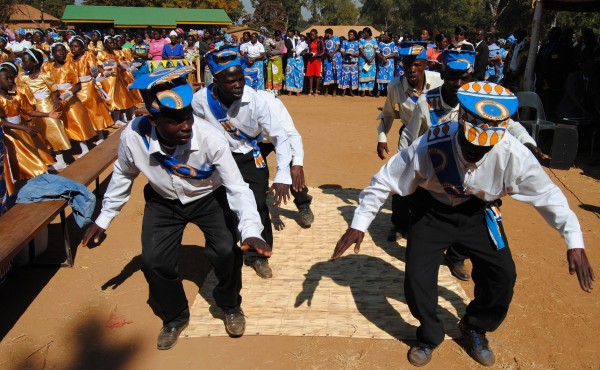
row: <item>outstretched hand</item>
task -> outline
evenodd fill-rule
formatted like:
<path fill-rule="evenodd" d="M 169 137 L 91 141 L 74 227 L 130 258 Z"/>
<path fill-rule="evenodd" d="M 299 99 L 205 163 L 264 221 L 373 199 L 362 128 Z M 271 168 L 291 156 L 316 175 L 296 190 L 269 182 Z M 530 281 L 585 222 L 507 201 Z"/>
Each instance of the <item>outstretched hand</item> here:
<path fill-rule="evenodd" d="M 242 242 L 241 250 L 244 251 L 253 250 L 266 257 L 270 257 L 272 254 L 272 247 L 260 238 L 254 237 L 249 237 Z"/>
<path fill-rule="evenodd" d="M 282 200 L 287 205 L 287 201 L 291 199 L 290 190 L 290 185 L 279 183 L 273 183 L 271 187 L 269 188 L 267 192 L 274 192 L 274 205 L 280 206 Z"/>
<path fill-rule="evenodd" d="M 303 166 L 298 165 L 295 165 L 291 166 L 292 188 L 294 191 L 299 192 L 305 187 L 305 181 L 303 169 Z"/>
<path fill-rule="evenodd" d="M 588 260 L 584 248 L 579 248 L 577 249 L 569 249 L 567 252 L 567 258 L 569 266 L 569 272 L 571 275 L 576 274 L 580 284 L 581 288 L 588 293 L 592 291 L 593 287 L 593 282 L 595 279 L 595 275 L 591 266 Z"/>
<path fill-rule="evenodd" d="M 335 260 L 341 257 L 342 254 L 353 244 L 355 244 L 354 250 L 355 254 L 358 254 L 360 249 L 360 245 L 363 240 L 364 236 L 364 232 L 357 230 L 358 229 L 349 228 L 337 243 L 332 256 L 330 260 Z"/>
<path fill-rule="evenodd" d="M 81 246 L 82 246 L 87 248 L 92 240 L 95 244 L 99 244 L 105 231 L 106 230 L 93 223 L 86 229 L 86 230 L 83 237 L 81 241 Z"/>
<path fill-rule="evenodd" d="M 378 142 L 377 147 L 377 153 L 379 157 L 379 158 L 383 160 L 387 158 L 387 155 L 389 155 L 389 151 L 388 147 L 387 142 Z"/>

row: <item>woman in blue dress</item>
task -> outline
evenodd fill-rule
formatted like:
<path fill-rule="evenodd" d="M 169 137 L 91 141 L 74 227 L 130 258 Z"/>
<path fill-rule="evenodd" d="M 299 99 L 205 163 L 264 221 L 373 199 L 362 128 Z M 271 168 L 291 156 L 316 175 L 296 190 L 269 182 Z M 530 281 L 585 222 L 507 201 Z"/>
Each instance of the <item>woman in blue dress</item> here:
<path fill-rule="evenodd" d="M 376 53 L 378 61 L 377 68 L 377 78 L 378 90 L 376 96 L 380 96 L 381 91 L 387 91 L 387 85 L 394 77 L 395 62 L 394 59 L 396 51 L 394 42 L 390 39 L 390 33 L 386 32 L 381 35 L 381 40 L 378 45 L 378 49 Z"/>
<path fill-rule="evenodd" d="M 323 84 L 325 88 L 325 96 L 329 95 L 329 87 L 333 84 L 333 95 L 336 96 L 337 92 L 337 85 L 339 84 L 339 80 L 341 76 L 342 62 L 342 56 L 340 52 L 340 48 L 341 46 L 339 37 L 333 35 L 333 30 L 329 28 L 325 30 L 325 52 L 326 52 L 324 60 L 324 77 Z"/>
<path fill-rule="evenodd" d="M 401 42 L 399 41 L 395 43 L 394 49 L 395 51 L 394 60 L 395 64 L 394 73 L 394 77 L 402 77 L 404 73 L 403 66 L 400 54 L 400 46 Z"/>
<path fill-rule="evenodd" d="M 358 88 L 358 68 L 359 42 L 356 40 L 357 36 L 357 32 L 352 29 L 348 33 L 348 39 L 343 41 L 341 45 L 340 51 L 342 55 L 342 67 L 341 78 L 339 83 L 339 87 L 342 91 L 342 96 L 346 95 L 346 89 L 350 89 L 350 96 L 354 96 L 353 91 Z"/>
<path fill-rule="evenodd" d="M 377 42 L 372 36 L 372 32 L 369 27 L 365 27 L 363 31 L 363 37 L 360 41 L 359 49 L 360 53 L 360 56 L 358 64 L 359 74 L 359 91 L 361 92 L 361 96 L 364 97 L 367 91 L 371 97 L 372 93 L 376 77 L 376 73 L 375 58 L 378 47 Z"/>
<path fill-rule="evenodd" d="M 288 92 L 288 96 L 295 92 L 298 97 L 303 90 L 304 80 L 304 65 L 303 56 L 307 51 L 307 47 L 306 43 L 302 43 L 296 35 L 295 37 L 296 31 L 290 28 L 287 32 L 287 36 L 284 42 L 287 50 L 286 57 L 287 62 L 285 76 L 285 88 Z"/>

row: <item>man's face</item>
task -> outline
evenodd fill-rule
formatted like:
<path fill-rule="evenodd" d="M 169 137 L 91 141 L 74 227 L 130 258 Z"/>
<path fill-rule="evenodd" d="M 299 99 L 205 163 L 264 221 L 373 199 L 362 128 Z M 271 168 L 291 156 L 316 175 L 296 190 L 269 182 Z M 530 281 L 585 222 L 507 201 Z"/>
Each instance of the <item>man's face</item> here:
<path fill-rule="evenodd" d="M 423 80 L 426 65 L 426 61 L 422 59 L 416 59 L 413 57 L 403 57 L 403 64 L 406 78 L 411 85 L 415 86 Z"/>
<path fill-rule="evenodd" d="M 178 118 L 167 117 L 160 114 L 153 118 L 151 122 L 158 132 L 159 136 L 166 145 L 170 146 L 187 144 L 192 139 L 192 128 L 194 121 L 192 112 L 190 109 L 190 113 L 184 117 Z"/>
<path fill-rule="evenodd" d="M 256 44 L 257 40 L 258 42 L 258 38 L 257 34 L 252 34 L 251 37 L 251 39 L 250 39 L 253 44 Z"/>
<path fill-rule="evenodd" d="M 217 87 L 221 96 L 229 100 L 235 101 L 241 99 L 245 83 L 245 79 L 241 66 L 234 66 L 219 72 L 214 78 Z"/>
<path fill-rule="evenodd" d="M 205 31 L 203 36 L 204 40 L 209 40 L 211 36 L 211 33 L 209 31 Z"/>
<path fill-rule="evenodd" d="M 454 97 L 456 97 L 457 93 L 461 86 L 472 81 L 472 74 L 468 72 L 458 71 L 444 71 L 444 78 L 443 89 Z"/>
<path fill-rule="evenodd" d="M 485 32 L 481 30 L 479 30 L 476 35 L 476 39 L 479 41 L 482 41 L 485 37 Z"/>
<path fill-rule="evenodd" d="M 463 156 L 465 160 L 471 163 L 475 163 L 482 159 L 484 155 L 488 153 L 494 146 L 478 146 L 471 143 L 466 139 L 462 126 L 457 133 L 459 145 L 461 149 Z"/>
<path fill-rule="evenodd" d="M 421 32 L 421 40 L 429 40 L 430 38 L 430 36 L 428 30 L 424 29 Z"/>

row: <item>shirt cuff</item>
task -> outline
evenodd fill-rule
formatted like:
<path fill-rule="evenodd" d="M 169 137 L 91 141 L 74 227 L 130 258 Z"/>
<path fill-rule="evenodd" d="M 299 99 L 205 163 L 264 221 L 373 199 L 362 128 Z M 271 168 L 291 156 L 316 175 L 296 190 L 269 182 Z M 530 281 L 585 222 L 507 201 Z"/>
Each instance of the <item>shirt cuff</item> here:
<path fill-rule="evenodd" d="M 372 218 L 370 217 L 358 214 L 355 213 L 352 221 L 351 228 L 358 230 L 362 232 L 366 232 L 372 221 Z"/>
<path fill-rule="evenodd" d="M 273 181 L 274 183 L 278 183 L 290 185 L 292 184 L 292 180 L 291 175 L 289 169 L 289 164 L 288 166 L 288 171 L 283 171 L 279 170 L 276 174 Z"/>
<path fill-rule="evenodd" d="M 116 216 L 111 216 L 111 215 L 105 212 L 101 212 L 99 216 L 95 219 L 95 224 L 105 230 L 107 230 L 110 224 L 114 218 Z"/>
<path fill-rule="evenodd" d="M 569 232 L 564 235 L 565 240 L 567 245 L 567 249 L 576 249 L 580 248 L 583 249 L 584 247 L 583 235 L 582 232 Z"/>
<path fill-rule="evenodd" d="M 387 137 L 385 133 L 383 132 L 379 132 L 378 135 L 378 142 L 382 142 L 386 143 L 387 141 Z"/>
<path fill-rule="evenodd" d="M 303 166 L 303 158 L 294 157 L 292 160 L 292 166 Z"/>

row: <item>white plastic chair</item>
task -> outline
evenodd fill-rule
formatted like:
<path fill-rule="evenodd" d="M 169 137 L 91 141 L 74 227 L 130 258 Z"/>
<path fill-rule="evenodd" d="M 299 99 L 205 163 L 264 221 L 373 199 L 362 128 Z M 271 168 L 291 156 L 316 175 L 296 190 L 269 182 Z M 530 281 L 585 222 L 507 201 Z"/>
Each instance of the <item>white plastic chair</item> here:
<path fill-rule="evenodd" d="M 535 120 L 518 120 L 525 127 L 531 129 L 533 139 L 538 142 L 539 132 L 543 130 L 554 130 L 556 127 L 556 123 L 546 120 L 544 109 L 542 102 L 538 95 L 534 92 L 522 91 L 516 94 L 519 104 L 519 108 L 533 108 L 536 112 Z"/>

